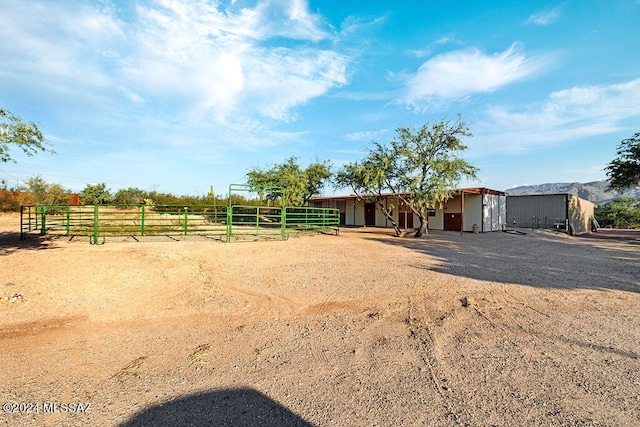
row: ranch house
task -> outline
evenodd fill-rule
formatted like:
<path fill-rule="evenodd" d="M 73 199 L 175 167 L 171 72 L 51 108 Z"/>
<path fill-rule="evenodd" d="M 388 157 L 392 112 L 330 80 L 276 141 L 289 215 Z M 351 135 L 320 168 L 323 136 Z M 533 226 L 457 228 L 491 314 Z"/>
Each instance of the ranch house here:
<path fill-rule="evenodd" d="M 428 229 L 433 230 L 474 231 L 484 232 L 505 230 L 506 224 L 506 208 L 505 193 L 485 188 L 467 188 L 457 190 L 452 197 L 443 205 L 429 211 L 428 224 Z M 376 203 L 374 197 L 365 195 L 360 198 L 354 195 L 347 196 L 338 196 L 314 197 L 309 200 L 309 207 L 336 208 L 340 210 L 341 225 L 348 226 L 354 226 L 393 227 Z M 392 216 L 402 230 L 419 227 L 419 218 L 393 194 L 383 195 L 383 202 L 388 209 L 392 211 Z"/>

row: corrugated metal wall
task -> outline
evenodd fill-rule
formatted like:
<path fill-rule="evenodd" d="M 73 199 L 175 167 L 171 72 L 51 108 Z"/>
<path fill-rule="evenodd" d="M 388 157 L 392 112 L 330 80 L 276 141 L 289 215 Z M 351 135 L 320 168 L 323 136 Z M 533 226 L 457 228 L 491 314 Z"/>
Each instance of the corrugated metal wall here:
<path fill-rule="evenodd" d="M 505 196 L 499 195 L 485 194 L 483 197 L 484 210 L 483 217 L 483 227 L 482 231 L 488 232 L 489 231 L 499 231 L 504 230 L 505 226 L 506 216 L 505 208 L 506 200 Z"/>
<path fill-rule="evenodd" d="M 507 226 L 511 227 L 536 228 L 561 228 L 566 223 L 567 215 L 568 194 L 551 194 L 549 195 L 511 196 L 507 196 L 506 201 L 507 215 Z"/>

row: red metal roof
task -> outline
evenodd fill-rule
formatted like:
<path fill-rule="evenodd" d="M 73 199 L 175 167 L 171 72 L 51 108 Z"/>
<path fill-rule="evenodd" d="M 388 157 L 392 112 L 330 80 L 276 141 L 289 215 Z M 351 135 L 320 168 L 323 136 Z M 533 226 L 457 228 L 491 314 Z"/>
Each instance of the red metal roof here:
<path fill-rule="evenodd" d="M 503 196 L 506 194 L 501 191 L 490 189 L 482 187 L 476 187 L 474 188 L 464 188 L 455 190 L 454 194 L 460 194 L 464 192 L 466 194 L 486 194 Z M 354 199 L 359 198 L 354 194 L 349 195 L 339 196 L 322 196 L 312 197 L 309 199 L 310 201 L 333 200 Z M 364 194 L 360 196 L 362 198 L 375 197 L 379 195 L 375 194 Z M 394 193 L 384 193 L 380 196 L 387 197 L 394 196 Z M 403 193 L 402 194 L 408 195 L 411 193 Z"/>

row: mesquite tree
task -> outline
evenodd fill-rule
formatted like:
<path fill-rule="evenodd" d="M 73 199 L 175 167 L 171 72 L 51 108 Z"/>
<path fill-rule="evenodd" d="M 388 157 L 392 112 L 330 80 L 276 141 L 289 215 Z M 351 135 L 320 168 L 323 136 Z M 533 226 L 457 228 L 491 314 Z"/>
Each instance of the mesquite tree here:
<path fill-rule="evenodd" d="M 609 189 L 617 190 L 621 191 L 633 186 L 640 184 L 640 133 L 636 133 L 633 137 L 622 141 L 618 147 L 617 152 L 618 157 L 611 162 L 605 169 L 610 181 Z"/>
<path fill-rule="evenodd" d="M 459 117 L 456 122 L 443 121 L 426 124 L 418 129 L 403 127 L 396 128 L 396 138 L 386 145 L 375 142 L 364 160 L 345 165 L 336 175 L 336 187 L 350 187 L 358 197 L 373 197 L 400 236 L 400 231 L 392 216 L 394 207 L 386 207 L 382 202 L 382 193 L 390 193 L 417 215 L 421 222 L 414 236 L 419 237 L 428 234 L 428 211 L 440 206 L 451 197 L 462 178 L 475 178 L 478 169 L 457 155 L 468 147 L 462 143 L 461 138 L 472 136 L 467 123 Z"/>
<path fill-rule="evenodd" d="M 334 182 L 336 188 L 350 188 L 359 199 L 365 199 L 373 200 L 383 213 L 391 224 L 398 235 L 401 235 L 401 231 L 393 216 L 393 210 L 397 207 L 384 203 L 385 197 L 389 191 L 388 178 L 393 175 L 393 163 L 388 148 L 373 141 L 374 148 L 369 149 L 368 155 L 364 160 L 344 165 L 336 174 Z"/>
<path fill-rule="evenodd" d="M 10 154 L 10 146 L 19 146 L 29 157 L 40 151 L 47 151 L 54 152 L 35 123 L 31 122 L 26 122 L 21 118 L 0 107 L 0 162 L 4 162 L 15 161 Z"/>

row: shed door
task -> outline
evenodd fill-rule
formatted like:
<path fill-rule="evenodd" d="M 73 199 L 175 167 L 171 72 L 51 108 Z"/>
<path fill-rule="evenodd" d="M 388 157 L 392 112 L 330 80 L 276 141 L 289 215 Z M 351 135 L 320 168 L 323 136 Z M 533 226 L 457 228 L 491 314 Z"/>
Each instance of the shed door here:
<path fill-rule="evenodd" d="M 412 229 L 413 227 L 413 212 L 411 211 L 409 212 L 399 212 L 399 228 L 404 229 Z"/>
<path fill-rule="evenodd" d="M 445 213 L 445 221 L 444 228 L 445 230 L 460 231 L 462 226 L 462 213 Z"/>
<path fill-rule="evenodd" d="M 375 203 L 365 203 L 365 226 L 375 226 Z"/>

